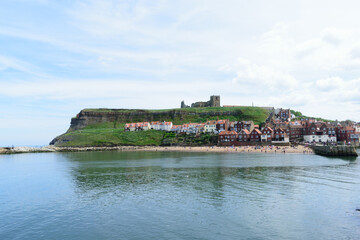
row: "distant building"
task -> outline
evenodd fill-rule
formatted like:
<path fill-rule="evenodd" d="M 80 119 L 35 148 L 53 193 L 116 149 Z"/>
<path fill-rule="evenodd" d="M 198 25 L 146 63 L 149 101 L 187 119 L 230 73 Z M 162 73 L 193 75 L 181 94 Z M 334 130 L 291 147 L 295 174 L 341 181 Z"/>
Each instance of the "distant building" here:
<path fill-rule="evenodd" d="M 217 120 L 216 125 L 216 129 L 218 132 L 227 131 L 229 128 L 229 124 L 230 126 L 229 120 Z"/>
<path fill-rule="evenodd" d="M 290 142 L 294 142 L 296 141 L 300 142 L 303 141 L 304 135 L 304 129 L 302 125 L 300 124 L 301 125 L 296 124 L 292 125 L 290 124 L 288 128 L 290 130 L 289 133 Z"/>
<path fill-rule="evenodd" d="M 223 132 L 219 133 L 218 139 L 219 143 L 226 143 L 235 144 L 233 143 L 237 142 L 238 135 L 236 131 L 221 131 Z"/>
<path fill-rule="evenodd" d="M 304 139 L 305 142 L 336 142 L 337 140 L 335 128 L 333 125 L 324 123 L 322 122 L 305 122 Z"/>
<path fill-rule="evenodd" d="M 210 120 L 209 122 L 209 120 L 205 123 L 204 127 L 204 131 L 208 133 L 212 133 L 217 132 L 216 123 L 218 122 L 215 120 Z"/>
<path fill-rule="evenodd" d="M 166 122 L 164 121 L 160 123 L 160 130 L 171 131 L 172 126 L 173 126 L 172 122 Z"/>
<path fill-rule="evenodd" d="M 243 129 L 239 132 L 238 136 L 239 142 L 248 142 L 250 137 L 250 133 L 247 129 Z"/>
<path fill-rule="evenodd" d="M 250 133 L 254 128 L 254 122 L 252 121 L 235 121 L 233 127 L 233 128 L 236 132 L 240 132 L 243 129 L 247 129 Z"/>
<path fill-rule="evenodd" d="M 266 126 L 268 127 L 266 127 L 262 130 L 261 141 L 262 142 L 271 142 L 274 134 L 274 130 L 270 127 Z"/>
<path fill-rule="evenodd" d="M 292 115 L 290 109 L 285 109 L 279 108 L 281 109 L 275 109 L 275 115 L 276 119 L 283 121 L 290 121 L 292 117 Z"/>
<path fill-rule="evenodd" d="M 358 144 L 359 142 L 359 136 L 360 134 L 355 132 L 355 128 L 354 127 L 346 126 L 344 127 L 337 127 L 336 131 L 337 133 L 338 141 L 355 144 Z"/>
<path fill-rule="evenodd" d="M 152 122 L 151 123 L 151 129 L 156 130 L 162 130 L 160 129 L 161 123 L 160 121 L 154 121 Z"/>
<path fill-rule="evenodd" d="M 285 130 L 284 130 L 281 128 L 277 128 L 276 130 L 275 128 L 273 142 L 289 142 L 289 137 Z"/>
<path fill-rule="evenodd" d="M 250 141 L 253 142 L 260 142 L 261 140 L 261 136 L 262 134 L 260 130 L 256 128 L 254 128 L 250 134 Z"/>
<path fill-rule="evenodd" d="M 206 102 L 196 102 L 191 104 L 192 109 L 194 107 L 220 107 L 220 96 L 216 95 L 212 96 L 210 96 L 210 100 Z M 189 108 L 190 106 L 186 105 L 184 101 L 182 101 L 181 104 L 181 108 Z"/>

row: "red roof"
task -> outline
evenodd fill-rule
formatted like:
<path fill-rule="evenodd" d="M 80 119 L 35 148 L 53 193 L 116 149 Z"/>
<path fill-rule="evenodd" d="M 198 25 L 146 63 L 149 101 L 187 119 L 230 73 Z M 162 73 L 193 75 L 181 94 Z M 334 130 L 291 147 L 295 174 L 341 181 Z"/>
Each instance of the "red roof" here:
<path fill-rule="evenodd" d="M 226 120 L 219 120 L 218 119 L 217 124 L 225 124 L 226 122 Z"/>
<path fill-rule="evenodd" d="M 246 129 L 242 129 L 240 132 L 240 133 L 243 132 L 244 132 L 248 135 L 251 133 Z"/>
<path fill-rule="evenodd" d="M 235 131 L 223 131 L 218 134 L 220 135 L 237 135 L 237 132 Z"/>
<path fill-rule="evenodd" d="M 254 128 L 252 132 L 251 133 L 255 132 L 254 131 L 261 135 L 262 134 L 260 130 L 255 128 Z"/>
<path fill-rule="evenodd" d="M 285 132 L 282 128 L 278 128 L 274 131 L 277 132 L 281 131 Z"/>
<path fill-rule="evenodd" d="M 354 130 L 355 132 L 355 128 L 348 126 L 341 128 L 341 130 L 349 131 Z"/>
<path fill-rule="evenodd" d="M 264 130 L 267 129 L 271 131 L 273 131 L 273 129 L 272 128 L 267 126 L 267 127 L 264 128 Z"/>

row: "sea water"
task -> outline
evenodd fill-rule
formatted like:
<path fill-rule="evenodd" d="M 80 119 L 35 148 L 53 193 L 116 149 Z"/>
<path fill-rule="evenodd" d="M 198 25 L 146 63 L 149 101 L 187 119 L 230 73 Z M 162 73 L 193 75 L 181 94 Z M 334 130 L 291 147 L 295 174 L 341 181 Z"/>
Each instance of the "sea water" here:
<path fill-rule="evenodd" d="M 356 211 L 360 206 L 360 165 L 357 159 L 330 158 L 306 154 L 243 154 L 154 152 L 81 152 L 79 153 L 52 153 L 0 155 L 0 239 L 185 239 L 360 239 L 360 211 Z"/>

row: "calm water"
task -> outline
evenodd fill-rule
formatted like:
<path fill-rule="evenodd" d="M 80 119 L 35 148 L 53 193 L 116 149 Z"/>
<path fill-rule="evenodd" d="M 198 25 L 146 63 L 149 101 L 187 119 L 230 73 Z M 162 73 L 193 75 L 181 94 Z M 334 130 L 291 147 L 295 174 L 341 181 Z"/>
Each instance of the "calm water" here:
<path fill-rule="evenodd" d="M 146 153 L 86 152 L 84 153 L 56 153 L 0 155 L 0 239 L 199 239 L 360 239 L 360 212 L 355 210 L 360 206 L 360 160 L 348 160 L 309 155 L 290 155 L 182 153 Z"/>

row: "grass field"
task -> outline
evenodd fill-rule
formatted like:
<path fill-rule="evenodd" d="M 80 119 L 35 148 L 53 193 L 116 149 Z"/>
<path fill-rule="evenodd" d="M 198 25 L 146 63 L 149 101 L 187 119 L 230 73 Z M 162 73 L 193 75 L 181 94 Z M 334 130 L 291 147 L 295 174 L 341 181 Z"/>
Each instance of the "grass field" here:
<path fill-rule="evenodd" d="M 133 132 L 125 132 L 121 129 L 100 128 L 102 129 L 88 129 L 80 130 L 69 132 L 60 137 L 68 141 L 55 145 L 60 146 L 69 147 L 74 146 L 111 146 L 120 145 L 143 146 L 160 146 L 163 138 L 164 131 L 154 131 L 156 130 Z"/>

